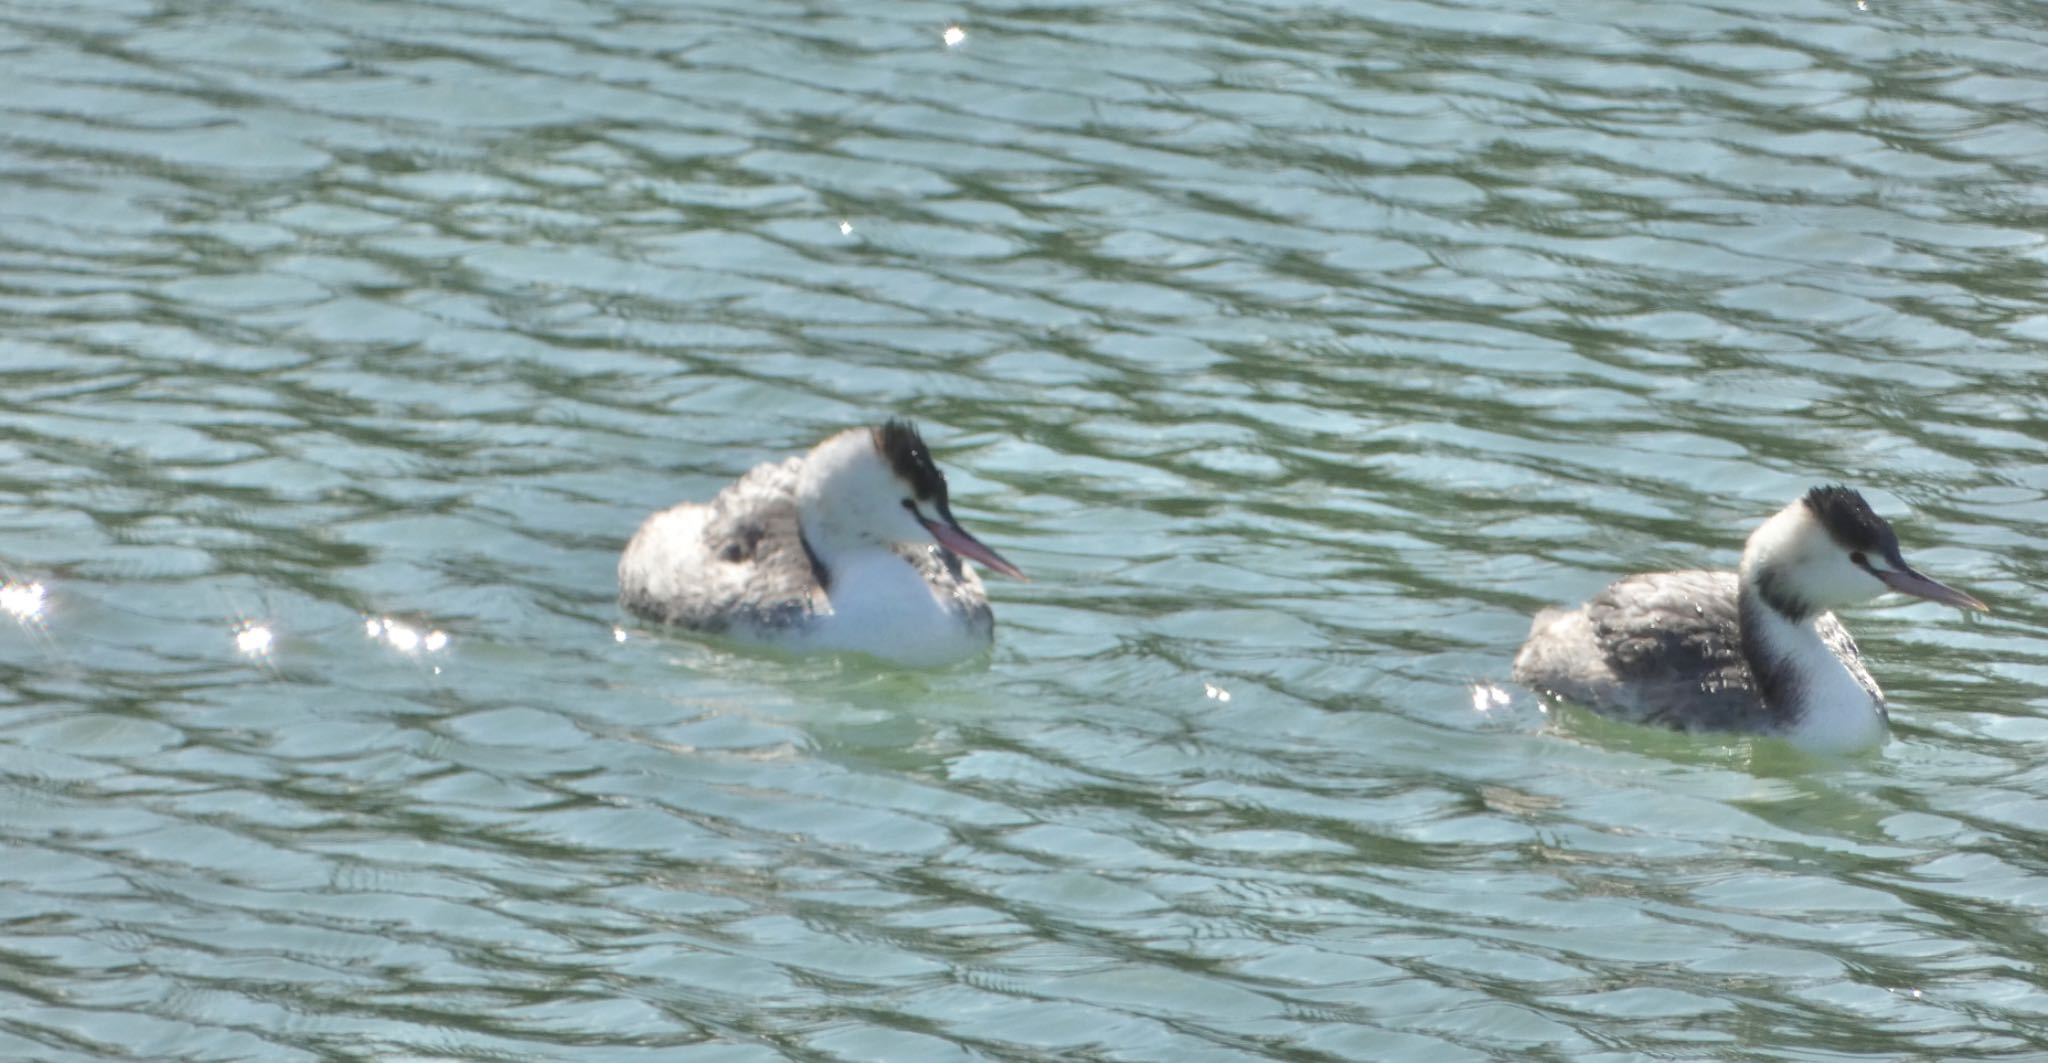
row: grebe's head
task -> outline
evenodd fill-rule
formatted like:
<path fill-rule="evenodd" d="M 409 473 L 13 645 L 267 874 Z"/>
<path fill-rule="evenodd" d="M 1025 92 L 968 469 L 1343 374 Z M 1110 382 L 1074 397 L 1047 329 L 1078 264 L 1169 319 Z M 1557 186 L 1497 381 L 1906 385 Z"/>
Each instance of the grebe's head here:
<path fill-rule="evenodd" d="M 1917 572 L 1904 561 L 1895 533 L 1856 491 L 1843 486 L 1816 487 L 1762 524 L 1748 539 L 1741 571 L 1773 609 L 1799 621 L 1819 613 L 1865 602 L 1891 591 L 1972 610 L 1989 611 L 1983 602 Z"/>
<path fill-rule="evenodd" d="M 937 544 L 1013 579 L 1026 579 L 1021 571 L 966 531 L 949 511 L 946 482 L 914 425 L 894 418 L 883 425 L 844 431 L 819 444 L 805 460 L 796 491 L 805 532 L 834 541 L 853 540 L 884 544 Z"/>

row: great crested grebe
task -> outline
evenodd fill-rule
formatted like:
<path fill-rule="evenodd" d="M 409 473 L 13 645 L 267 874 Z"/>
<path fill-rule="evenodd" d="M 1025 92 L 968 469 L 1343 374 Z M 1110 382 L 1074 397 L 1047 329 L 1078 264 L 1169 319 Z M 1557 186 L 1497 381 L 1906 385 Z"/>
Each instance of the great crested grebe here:
<path fill-rule="evenodd" d="M 1764 522 L 1748 539 L 1738 571 L 1683 571 L 1637 574 L 1618 580 L 1578 609 L 1539 612 L 1515 661 L 1514 679 L 1525 686 L 1614 717 L 1683 730 L 1776 734 L 1815 752 L 1851 752 L 1881 744 L 1888 728 L 1882 693 L 1865 668 L 1853 640 L 1830 610 L 1866 602 L 1890 590 L 1966 609 L 1989 611 L 1984 602 L 1916 572 L 1902 559 L 1896 535 L 1856 492 L 1844 486 L 1816 487 Z"/>
<path fill-rule="evenodd" d="M 949 510 L 946 482 L 914 426 L 892 419 L 880 426 L 851 429 L 832 436 L 801 457 L 758 465 L 707 503 L 682 503 L 648 517 L 628 544 L 619 562 L 620 602 L 641 618 L 752 643 L 805 652 L 860 652 L 912 668 L 944 665 L 984 651 L 992 642 L 993 616 L 981 580 L 962 557 L 1021 581 L 1023 573 L 962 528 Z"/>

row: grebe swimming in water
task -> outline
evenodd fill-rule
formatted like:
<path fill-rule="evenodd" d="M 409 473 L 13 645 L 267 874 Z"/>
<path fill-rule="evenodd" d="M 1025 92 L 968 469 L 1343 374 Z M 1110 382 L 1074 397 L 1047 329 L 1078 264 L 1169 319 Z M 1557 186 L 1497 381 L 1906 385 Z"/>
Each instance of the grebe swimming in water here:
<path fill-rule="evenodd" d="M 983 652 L 992 642 L 993 616 L 981 581 L 963 556 L 1019 581 L 1024 574 L 966 531 L 950 513 L 945 479 L 913 425 L 893 419 L 882 426 L 850 429 L 825 440 L 802 457 L 757 466 L 705 504 L 684 502 L 648 517 L 629 543 L 618 565 L 621 605 L 641 618 L 754 643 L 802 651 L 864 653 L 913 668 L 943 665 Z"/>
<path fill-rule="evenodd" d="M 1889 590 L 1966 609 L 1989 611 L 1982 601 L 1918 573 L 1903 560 L 1895 534 L 1855 490 L 1835 486 L 1815 488 L 1768 519 L 1747 540 L 1739 571 L 1684 571 L 1638 574 L 1620 579 L 1576 610 L 1545 610 L 1537 615 L 1515 662 L 1514 679 L 1535 691 L 1586 706 L 1604 715 L 1683 730 L 1776 734 L 1815 752 L 1848 752 L 1876 746 L 1888 728 L 1882 693 L 1865 668 L 1853 640 L 1829 610 L 1870 601 Z"/>

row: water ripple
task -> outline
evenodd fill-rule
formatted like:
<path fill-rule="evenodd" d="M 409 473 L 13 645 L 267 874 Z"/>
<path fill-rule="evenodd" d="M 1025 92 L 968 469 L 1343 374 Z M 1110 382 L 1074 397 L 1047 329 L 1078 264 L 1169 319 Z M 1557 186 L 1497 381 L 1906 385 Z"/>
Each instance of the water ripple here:
<path fill-rule="evenodd" d="M 1983 1059 L 2041 1051 L 2043 732 L 2041 358 L 2042 18 L 2027 4 L 1497 5 L 994 7 L 553 3 L 276 6 L 27 8 L 1 13 L 0 473 L 14 503 L 0 523 L 0 797 L 8 1058 L 1029 1058 L 1574 1059 L 1606 1054 Z M 1504 683 L 1528 614 L 1633 569 L 1732 563 L 1749 526 L 1809 484 L 1861 484 L 1922 564 L 1993 602 L 1988 618 L 1880 606 L 1853 622 L 1894 702 L 1894 742 L 1847 765 L 1551 715 Z M 964 518 L 1038 578 L 994 587 L 1002 630 L 988 666 L 902 677 L 855 662 L 768 661 L 620 626 L 611 566 L 638 518 L 842 427 L 894 411 L 925 422 Z"/>

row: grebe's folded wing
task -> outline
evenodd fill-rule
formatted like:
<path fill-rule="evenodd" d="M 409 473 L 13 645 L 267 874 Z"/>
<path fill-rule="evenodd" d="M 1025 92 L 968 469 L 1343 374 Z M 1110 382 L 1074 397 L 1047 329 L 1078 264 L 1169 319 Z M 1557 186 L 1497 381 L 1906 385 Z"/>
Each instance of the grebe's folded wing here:
<path fill-rule="evenodd" d="M 705 504 L 683 503 L 651 516 L 628 545 L 621 564 L 621 602 L 632 612 L 656 621 L 717 633 L 737 627 L 765 628 L 800 624 L 814 614 L 818 584 L 814 566 L 801 541 L 794 492 L 799 459 L 757 466 Z"/>
<path fill-rule="evenodd" d="M 1733 572 L 1683 571 L 1637 574 L 1618 581 L 1586 603 L 1587 621 L 1603 662 L 1615 680 L 1606 704 L 1592 706 L 1610 714 L 1685 730 L 1753 731 L 1770 728 L 1771 722 L 1742 651 L 1736 576 Z"/>
<path fill-rule="evenodd" d="M 716 560 L 707 573 L 708 589 L 720 598 L 728 626 L 736 622 L 765 628 L 801 623 L 815 613 L 821 591 L 820 574 L 801 534 L 795 491 L 802 458 L 758 465 L 711 500 L 703 531 L 705 547 Z"/>

